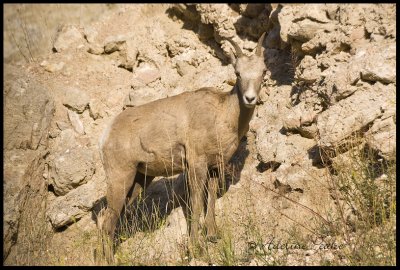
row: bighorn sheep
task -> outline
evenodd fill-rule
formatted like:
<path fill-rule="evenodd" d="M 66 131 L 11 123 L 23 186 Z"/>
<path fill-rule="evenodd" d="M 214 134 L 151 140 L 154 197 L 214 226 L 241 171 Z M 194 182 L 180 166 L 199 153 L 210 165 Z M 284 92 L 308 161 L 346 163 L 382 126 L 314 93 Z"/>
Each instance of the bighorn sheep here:
<path fill-rule="evenodd" d="M 113 261 L 113 251 L 112 244 L 117 221 L 129 194 L 129 201 L 133 201 L 143 189 L 149 185 L 155 176 L 169 176 L 184 172 L 187 176 L 187 184 L 189 189 L 190 227 L 189 249 L 192 254 L 196 253 L 199 241 L 199 219 L 203 208 L 204 211 L 206 185 L 208 185 L 210 198 L 204 223 L 207 230 L 207 237 L 212 238 L 216 236 L 216 227 L 214 209 L 217 185 L 215 180 L 207 180 L 208 171 L 216 168 L 222 162 L 228 162 L 236 150 L 242 137 L 247 133 L 266 69 L 262 45 L 265 33 L 259 38 L 255 54 L 249 57 L 243 54 L 239 46 L 229 39 L 235 49 L 236 58 L 232 58 L 237 80 L 231 92 L 220 92 L 213 88 L 204 88 L 151 102 L 140 106 L 128 108 L 116 116 L 105 132 L 100 143 L 103 163 L 107 179 L 107 207 L 100 216 L 98 224 L 103 235 L 103 240 L 108 242 L 108 248 L 103 244 L 103 251 L 108 261 Z"/>

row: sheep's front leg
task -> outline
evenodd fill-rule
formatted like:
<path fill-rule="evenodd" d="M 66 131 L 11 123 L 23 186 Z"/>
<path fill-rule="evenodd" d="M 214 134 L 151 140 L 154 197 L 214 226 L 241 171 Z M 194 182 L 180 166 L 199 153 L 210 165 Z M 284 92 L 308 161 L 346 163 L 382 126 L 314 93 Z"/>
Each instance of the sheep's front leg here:
<path fill-rule="evenodd" d="M 189 250 L 192 256 L 196 257 L 202 253 L 202 246 L 199 241 L 200 239 L 199 235 L 200 225 L 200 216 L 204 205 L 205 197 L 205 187 L 207 176 L 207 164 L 199 162 L 195 159 L 197 163 L 191 162 L 190 161 L 188 171 L 189 169 L 188 178 L 189 193 L 190 199 L 189 198 L 190 208 L 190 231 Z"/>
<path fill-rule="evenodd" d="M 207 231 L 207 240 L 214 243 L 217 241 L 217 228 L 215 218 L 215 203 L 217 198 L 218 184 L 218 177 L 212 177 L 209 179 L 208 186 L 208 191 L 207 210 L 205 218 L 205 224 Z"/>

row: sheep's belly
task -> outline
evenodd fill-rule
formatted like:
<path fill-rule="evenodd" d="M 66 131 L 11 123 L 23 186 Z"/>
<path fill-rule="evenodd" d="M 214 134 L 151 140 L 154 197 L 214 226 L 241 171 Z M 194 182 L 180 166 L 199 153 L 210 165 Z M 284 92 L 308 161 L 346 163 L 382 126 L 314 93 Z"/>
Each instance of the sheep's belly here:
<path fill-rule="evenodd" d="M 183 172 L 185 161 L 177 158 L 175 159 L 160 159 L 148 162 L 139 163 L 138 168 L 137 168 L 139 172 L 146 175 L 157 176 L 166 176 L 166 177 L 175 175 Z"/>

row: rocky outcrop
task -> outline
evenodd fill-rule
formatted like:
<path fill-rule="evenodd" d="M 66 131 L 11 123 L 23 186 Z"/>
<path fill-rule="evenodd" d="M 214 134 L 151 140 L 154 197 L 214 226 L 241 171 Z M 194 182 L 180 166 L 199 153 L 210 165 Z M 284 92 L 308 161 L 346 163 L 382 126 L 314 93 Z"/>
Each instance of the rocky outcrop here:
<path fill-rule="evenodd" d="M 96 160 L 95 150 L 90 147 L 88 140 L 68 127 L 60 132 L 59 136 L 56 138 L 52 153 L 47 158 L 47 170 L 45 178 L 50 190 L 54 193 L 49 200 L 49 206 L 46 213 L 53 227 L 57 229 L 77 221 L 93 207 L 94 203 L 98 201 L 102 197 L 102 193 L 104 189 L 104 181 L 100 181 L 100 177 L 94 177 L 96 172 Z"/>
<path fill-rule="evenodd" d="M 379 5 L 379 12 L 375 10 L 375 5 L 361 5 L 354 8 L 355 16 L 349 16 L 349 5 L 328 4 L 330 5 L 308 5 L 306 9 L 295 5 L 287 5 L 279 6 L 271 12 L 272 33 L 274 28 L 280 29 L 281 49 L 290 45 L 294 59 L 296 88 L 292 96 L 293 108 L 284 121 L 283 129 L 287 131 L 298 133 L 305 137 L 318 139 L 318 144 L 323 148 L 336 148 L 352 136 L 356 134 L 366 132 L 373 124 L 375 128 L 367 134 L 375 134 L 379 128 L 382 115 L 388 110 L 393 112 L 395 95 L 394 87 L 392 83 L 396 83 L 395 45 L 392 32 L 389 33 L 382 29 L 390 28 L 382 23 L 382 18 L 387 22 L 388 18 L 393 18 L 393 7 L 388 5 Z M 362 20 L 366 20 L 370 23 L 363 28 Z M 377 31 L 378 25 L 382 25 L 381 31 Z M 279 14 L 274 20 L 274 12 Z M 395 147 L 395 143 L 390 142 L 391 147 Z M 367 34 L 374 32 L 374 36 Z"/>
<path fill-rule="evenodd" d="M 15 149 L 27 149 L 36 150 L 41 145 L 46 145 L 47 141 L 46 139 L 52 115 L 54 112 L 54 104 L 47 88 L 38 82 L 31 76 L 27 75 L 22 71 L 8 66 L 8 70 L 5 74 L 8 80 L 5 83 L 4 96 L 5 94 L 4 105 L 4 110 L 5 114 L 4 119 L 5 143 L 4 147 L 8 150 Z"/>
<path fill-rule="evenodd" d="M 395 5 L 367 4 L 360 5 L 340 4 L 172 4 L 127 6 L 94 24 L 85 27 L 69 25 L 61 27 L 55 39 L 53 53 L 23 67 L 6 66 L 5 71 L 4 94 L 4 196 L 5 200 L 4 223 L 4 252 L 8 264 L 36 264 L 20 256 L 22 250 L 32 258 L 44 258 L 23 248 L 26 239 L 33 239 L 42 235 L 67 235 L 74 228 L 81 229 L 82 220 L 87 234 L 95 231 L 96 216 L 106 192 L 106 183 L 98 146 L 99 138 L 111 119 L 127 107 L 139 105 L 203 87 L 215 87 L 222 91 L 230 91 L 236 79 L 232 66 L 228 64 L 233 52 L 231 44 L 225 40 L 232 37 L 246 54 L 251 54 L 261 33 L 267 32 L 264 47 L 268 70 L 261 89 L 259 104 L 251 122 L 246 144 L 235 159 L 246 156 L 240 163 L 241 172 L 235 173 L 229 189 L 217 202 L 217 223 L 233 225 L 237 244 L 244 239 L 243 225 L 252 217 L 267 231 L 291 230 L 283 214 L 295 220 L 311 220 L 310 212 L 293 204 L 282 196 L 316 210 L 327 210 L 333 202 L 329 194 L 324 182 L 326 164 L 321 152 L 340 149 L 334 161 L 346 156 L 352 138 L 357 135 L 366 140 L 364 146 L 374 150 L 379 159 L 394 161 L 396 151 L 396 40 Z M 121 245 L 121 249 L 145 258 L 140 263 L 153 263 L 155 257 L 173 263 L 179 260 L 187 232 L 185 216 L 175 198 L 183 194 L 183 187 L 169 187 L 170 179 L 156 179 L 145 195 L 146 205 L 160 207 L 165 224 L 161 222 L 150 240 L 147 231 L 135 232 L 134 236 Z M 76 263 L 89 264 L 84 258 L 92 255 L 92 250 L 85 246 Z M 58 250 L 55 238 L 49 241 L 55 248 L 34 247 L 38 250 Z M 344 218 L 355 219 L 354 214 L 347 208 Z M 34 233 L 28 236 L 27 226 L 32 226 Z M 238 245 L 244 250 L 247 243 Z"/>
<path fill-rule="evenodd" d="M 20 238 L 25 235 L 19 236 L 19 227 L 22 219 L 28 215 L 32 214 L 36 211 L 41 212 L 44 206 L 37 202 L 39 197 L 42 202 L 46 195 L 46 187 L 44 184 L 42 175 L 44 170 L 44 165 L 43 158 L 47 152 L 48 141 L 49 137 L 48 135 L 55 108 L 53 99 L 47 87 L 40 83 L 32 76 L 23 70 L 8 65 L 5 70 L 4 93 L 4 176 L 3 184 L 4 188 L 4 215 L 3 224 L 4 228 L 3 232 L 4 242 L 3 254 L 6 258 L 10 252 L 12 246 Z M 37 207 L 35 211 L 31 211 L 30 207 Z M 28 202 L 35 202 L 31 204 Z"/>

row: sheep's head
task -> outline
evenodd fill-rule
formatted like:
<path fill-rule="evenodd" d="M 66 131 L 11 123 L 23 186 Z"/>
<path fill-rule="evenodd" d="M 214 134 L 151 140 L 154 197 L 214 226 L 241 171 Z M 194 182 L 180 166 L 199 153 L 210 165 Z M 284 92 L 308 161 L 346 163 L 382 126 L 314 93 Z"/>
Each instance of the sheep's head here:
<path fill-rule="evenodd" d="M 233 64 L 237 78 L 237 83 L 236 83 L 241 95 L 243 103 L 246 107 L 251 108 L 256 105 L 261 86 L 266 71 L 266 67 L 264 59 L 262 44 L 265 36 L 264 32 L 260 38 L 259 38 L 255 54 L 249 57 L 243 54 L 240 48 L 236 43 L 229 39 L 235 49 L 236 59 L 237 60 L 233 60 Z"/>

